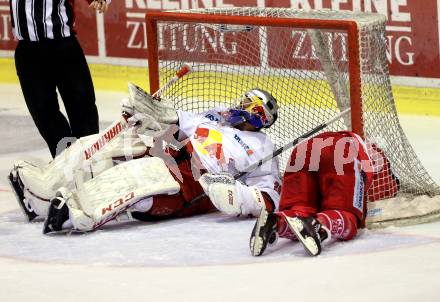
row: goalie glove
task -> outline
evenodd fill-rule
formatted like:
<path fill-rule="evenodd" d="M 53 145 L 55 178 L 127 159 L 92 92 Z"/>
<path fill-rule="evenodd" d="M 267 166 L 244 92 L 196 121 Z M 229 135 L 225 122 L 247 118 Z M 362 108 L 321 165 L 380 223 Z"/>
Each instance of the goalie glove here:
<path fill-rule="evenodd" d="M 153 139 L 163 134 L 167 129 L 170 126 L 166 124 L 161 124 L 154 119 L 154 118 L 147 114 L 141 113 L 137 113 L 130 117 L 127 121 L 129 125 L 133 127 L 134 131 L 142 141 L 147 147 L 152 147 L 154 144 Z"/>
<path fill-rule="evenodd" d="M 147 114 L 141 113 L 137 113 L 129 118 L 128 118 L 127 122 L 128 122 L 130 126 L 134 126 L 135 128 L 136 133 L 141 134 L 147 131 L 148 130 L 154 131 L 158 131 L 162 130 L 162 126 L 154 119 L 149 115 Z"/>
<path fill-rule="evenodd" d="M 241 215 L 248 215 L 257 216 L 265 204 L 264 199 L 259 189 L 254 186 L 247 186 L 238 181 L 235 180 L 233 176 L 228 173 L 224 173 L 214 174 L 208 173 L 203 175 L 202 175 L 199 181 L 204 191 L 208 196 L 215 207 L 220 211 L 228 215 L 240 216 Z"/>
<path fill-rule="evenodd" d="M 134 115 L 139 113 L 146 114 L 150 116 L 155 120 L 160 123 L 169 124 L 177 123 L 178 117 L 176 110 L 173 108 L 168 106 L 162 102 L 153 99 L 151 95 L 146 92 L 139 87 L 129 82 L 128 84 L 129 98 L 122 99 L 121 106 L 121 111 L 129 114 L 130 115 Z"/>

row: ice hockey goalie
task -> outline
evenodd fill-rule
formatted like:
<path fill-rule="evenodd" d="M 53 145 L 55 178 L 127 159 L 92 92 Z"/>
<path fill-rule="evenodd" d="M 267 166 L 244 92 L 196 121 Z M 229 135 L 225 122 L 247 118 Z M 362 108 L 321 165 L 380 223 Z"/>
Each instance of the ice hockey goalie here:
<path fill-rule="evenodd" d="M 235 175 L 263 157 L 272 153 L 274 149 L 272 142 L 260 129 L 270 127 L 277 119 L 277 102 L 271 94 L 261 89 L 248 90 L 237 104 L 229 108 L 216 108 L 200 114 L 173 109 L 165 101 L 159 102 L 137 86 L 129 83 L 129 98 L 123 101 L 122 110 L 126 115 L 128 126 L 86 160 L 84 156 L 84 147 L 97 140 L 97 136 L 82 138 L 64 151 L 46 166 L 40 166 L 24 161 L 16 163 L 9 176 L 20 205 L 30 222 L 38 217 L 45 218 L 43 233 L 50 233 L 70 231 L 91 231 L 118 217 L 127 217 L 147 221 L 206 213 L 217 209 L 228 215 L 258 215 L 262 207 L 278 210 L 280 181 L 277 159 L 269 161 L 237 180 Z"/>

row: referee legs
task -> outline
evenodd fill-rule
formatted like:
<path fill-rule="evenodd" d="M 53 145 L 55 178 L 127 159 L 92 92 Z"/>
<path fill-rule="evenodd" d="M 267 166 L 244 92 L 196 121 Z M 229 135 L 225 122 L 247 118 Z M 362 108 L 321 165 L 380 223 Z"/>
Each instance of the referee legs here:
<path fill-rule="evenodd" d="M 62 44 L 58 45 L 56 56 L 58 64 L 58 71 L 65 76 L 56 78 L 58 90 L 63 100 L 70 124 L 72 135 L 78 138 L 99 132 L 99 121 L 97 108 L 95 102 L 95 96 L 93 84 L 90 72 L 83 52 L 76 37 L 71 37 Z"/>
<path fill-rule="evenodd" d="M 65 137 L 80 137 L 99 132 L 98 115 L 95 103 L 94 90 L 89 70 L 83 53 L 75 36 L 58 40 L 46 40 L 37 42 L 19 41 L 15 53 L 15 61 L 17 72 L 27 107 L 40 133 L 46 142 L 53 157 L 56 155 L 58 142 Z M 56 91 L 57 86 L 63 100 L 70 123 L 60 111 Z M 59 147 L 58 152 L 62 151 L 64 146 Z"/>

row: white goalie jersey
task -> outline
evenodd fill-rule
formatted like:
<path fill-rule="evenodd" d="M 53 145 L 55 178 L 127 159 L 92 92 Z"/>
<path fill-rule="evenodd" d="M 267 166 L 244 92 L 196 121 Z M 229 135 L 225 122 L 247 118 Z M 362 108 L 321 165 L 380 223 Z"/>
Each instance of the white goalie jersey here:
<path fill-rule="evenodd" d="M 190 139 L 195 154 L 207 171 L 212 174 L 227 173 L 231 175 L 235 175 L 266 156 L 273 153 L 274 147 L 268 136 L 261 132 L 243 131 L 226 125 L 224 119 L 220 113 L 222 109 L 217 110 L 212 110 L 199 114 L 192 113 L 178 110 L 179 122 L 179 127 L 182 134 Z M 275 207 L 278 208 L 279 199 L 280 179 L 277 159 L 274 158 L 245 175 L 239 180 L 235 186 L 235 192 L 238 199 L 246 201 L 252 193 L 252 188 L 268 194 L 274 203 Z M 229 214 L 250 214 L 255 215 L 259 213 L 260 207 L 239 213 L 233 211 Z M 214 194 L 208 194 L 214 204 L 222 211 L 228 213 L 228 210 L 221 209 L 216 202 Z"/>

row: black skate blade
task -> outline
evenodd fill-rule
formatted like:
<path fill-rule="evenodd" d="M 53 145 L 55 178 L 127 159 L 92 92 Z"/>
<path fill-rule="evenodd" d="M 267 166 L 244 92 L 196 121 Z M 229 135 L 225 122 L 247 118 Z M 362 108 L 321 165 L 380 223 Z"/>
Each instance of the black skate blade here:
<path fill-rule="evenodd" d="M 69 229 L 62 229 L 58 231 L 54 230 L 53 231 L 50 227 L 45 225 L 43 230 L 43 234 L 46 235 L 52 236 L 56 235 L 60 235 L 70 233 L 73 231 Z"/>
<path fill-rule="evenodd" d="M 316 241 L 313 237 L 309 236 L 305 230 L 305 225 L 303 221 L 297 217 L 291 217 L 285 216 L 286 222 L 287 220 L 288 225 L 291 230 L 297 237 L 303 245 L 305 249 L 308 253 L 311 256 L 315 256 L 319 255 L 321 251 L 321 247 L 320 243 Z"/>
<path fill-rule="evenodd" d="M 19 183 L 19 180 L 14 180 L 13 176 L 11 171 L 8 176 L 8 180 L 16 198 L 19 205 L 23 213 L 29 222 L 33 221 L 38 216 L 35 212 L 31 211 L 29 211 L 24 203 L 24 198 L 25 200 L 24 194 L 22 188 Z"/>
<path fill-rule="evenodd" d="M 261 235 L 262 231 L 262 227 L 266 224 L 269 213 L 264 209 L 263 208 L 257 220 L 253 230 L 250 242 L 250 246 L 251 252 L 253 256 L 260 256 L 264 251 L 264 239 Z"/>
<path fill-rule="evenodd" d="M 268 245 L 272 245 L 276 242 L 277 236 L 276 231 L 273 229 L 276 223 L 276 217 L 270 215 L 274 215 L 263 208 L 260 213 L 259 217 L 258 217 L 250 238 L 250 248 L 252 256 L 261 256 L 266 249 Z"/>
<path fill-rule="evenodd" d="M 54 230 L 53 231 L 50 227 L 46 227 L 46 225 L 43 230 L 43 234 L 46 235 L 50 236 L 67 235 L 85 234 L 89 232 L 81 230 L 73 229 L 62 229 L 58 231 Z"/>
<path fill-rule="evenodd" d="M 49 206 L 48 215 L 45 221 L 44 220 L 43 234 L 51 234 L 58 233 L 66 231 L 70 231 L 70 229 L 63 229 L 62 227 L 63 223 L 67 221 L 69 217 L 67 205 L 63 203 L 60 208 L 58 208 L 62 201 L 57 197 L 52 199 Z"/>

